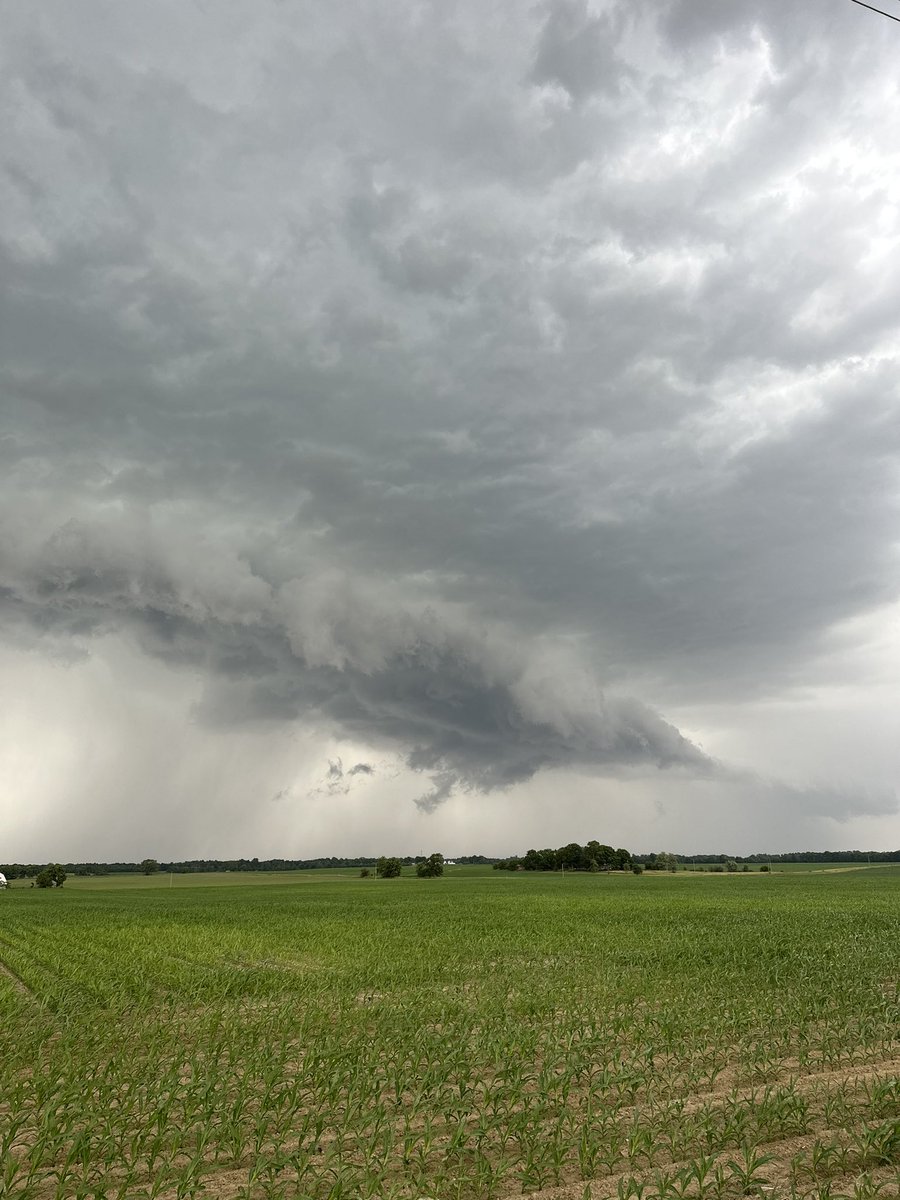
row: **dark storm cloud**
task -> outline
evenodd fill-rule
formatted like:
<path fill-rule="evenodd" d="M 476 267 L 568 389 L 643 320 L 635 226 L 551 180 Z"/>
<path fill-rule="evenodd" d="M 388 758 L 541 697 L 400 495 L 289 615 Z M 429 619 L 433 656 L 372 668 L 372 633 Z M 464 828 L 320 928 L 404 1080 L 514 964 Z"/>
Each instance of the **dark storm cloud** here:
<path fill-rule="evenodd" d="M 765 694 L 802 679 L 834 624 L 896 598 L 898 410 L 895 318 L 900 296 L 886 103 L 876 80 L 894 62 L 885 33 L 847 13 L 808 15 L 770 3 L 481 5 L 308 7 L 155 5 L 135 15 L 100 3 L 10 7 L 2 64 L 6 123 L 0 158 L 0 393 L 4 410 L 0 582 L 8 636 L 74 655 L 108 632 L 125 630 L 148 655 L 205 677 L 200 717 L 215 724 L 303 719 L 339 736 L 398 750 L 433 782 L 421 805 L 432 808 L 455 789 L 506 788 L 548 768 L 713 770 L 708 759 L 651 707 Z"/>
<path fill-rule="evenodd" d="M 621 33 L 622 21 L 613 22 L 608 13 L 601 18 L 592 14 L 586 0 L 581 2 L 550 4 L 546 10 L 546 18 L 538 40 L 531 78 L 537 83 L 556 84 L 565 89 L 574 100 L 580 101 L 599 91 L 607 90 L 618 92 L 622 78 L 631 74 L 615 53 L 616 32 Z"/>
<path fill-rule="evenodd" d="M 139 547 L 125 549 L 126 535 L 107 527 L 99 537 L 72 523 L 52 536 L 33 560 L 38 570 L 7 590 L 7 606 L 39 631 L 87 642 L 93 635 L 126 629 L 146 652 L 180 669 L 205 670 L 210 686 L 197 714 L 213 723 L 301 719 L 366 743 L 405 753 L 408 767 L 432 776 L 436 786 L 423 802 L 427 807 L 456 787 L 488 791 L 521 782 L 547 767 L 682 767 L 704 775 L 714 769 L 708 759 L 647 707 L 633 700 L 603 696 L 580 676 L 575 662 L 554 655 L 542 659 L 511 645 L 501 630 L 471 627 L 460 612 L 413 606 L 388 585 L 314 573 L 277 587 L 248 572 L 243 564 L 217 558 L 150 562 Z M 330 762 L 323 790 L 345 789 L 344 778 L 374 772 L 370 764 L 358 763 L 345 773 L 340 759 Z M 576 693 L 588 685 L 589 704 Z"/>

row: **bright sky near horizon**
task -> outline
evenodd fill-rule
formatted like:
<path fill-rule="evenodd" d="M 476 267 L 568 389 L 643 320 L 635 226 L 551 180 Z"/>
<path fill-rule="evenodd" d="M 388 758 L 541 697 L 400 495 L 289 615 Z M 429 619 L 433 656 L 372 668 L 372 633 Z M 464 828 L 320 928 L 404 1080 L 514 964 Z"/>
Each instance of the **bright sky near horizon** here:
<path fill-rule="evenodd" d="M 900 536 L 900 34 L 896 25 L 843 0 L 811 8 L 767 0 L 352 1 L 338 5 L 227 0 L 220 3 L 5 0 L 0 62 L 0 861 L 430 852 L 503 854 L 594 837 L 639 851 L 899 847 Z"/>

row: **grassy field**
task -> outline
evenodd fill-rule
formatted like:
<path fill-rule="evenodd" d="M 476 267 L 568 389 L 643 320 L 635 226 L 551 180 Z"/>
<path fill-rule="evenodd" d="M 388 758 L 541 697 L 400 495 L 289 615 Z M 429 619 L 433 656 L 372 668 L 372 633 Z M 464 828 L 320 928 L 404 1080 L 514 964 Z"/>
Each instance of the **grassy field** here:
<path fill-rule="evenodd" d="M 840 873 L 791 872 L 777 875 L 550 876 L 462 870 L 439 880 L 362 881 L 355 871 L 261 878 L 184 876 L 80 881 L 59 891 L 15 888 L 0 896 L 0 1193 L 11 1200 L 118 1197 L 500 1197 L 539 1192 L 560 1197 L 860 1197 L 900 1195 L 900 1052 L 898 1018 L 900 875 L 895 867 Z"/>
<path fill-rule="evenodd" d="M 274 885 L 283 886 L 308 883 L 321 884 L 327 881 L 360 879 L 360 867 L 342 867 L 341 868 L 291 871 L 254 872 L 244 871 L 177 873 L 160 872 L 151 875 L 137 874 L 113 874 L 101 876 L 68 876 L 65 889 L 88 890 L 103 890 L 213 887 Z M 464 878 L 481 877 L 493 874 L 492 867 L 460 865 L 445 868 L 445 878 Z M 8 886 L 18 888 L 31 887 L 30 880 L 12 880 Z M 406 867 L 405 877 L 414 878 L 412 868 Z M 369 870 L 374 876 L 374 867 Z"/>
<path fill-rule="evenodd" d="M 321 884 L 325 881 L 359 879 L 359 867 L 340 868 L 297 871 L 245 872 L 237 871 L 217 872 L 134 874 L 113 874 L 101 876 L 69 876 L 65 885 L 68 890 L 102 890 L 215 887 L 232 886 L 290 885 L 304 883 Z M 812 862 L 799 864 L 775 864 L 770 867 L 773 874 L 800 874 L 843 873 L 861 871 L 894 871 L 900 883 L 900 864 L 876 864 Z M 445 879 L 482 878 L 496 875 L 491 866 L 475 865 L 453 865 L 445 868 Z M 678 871 L 688 874 L 709 872 L 713 864 L 699 861 L 679 866 Z M 32 887 L 29 879 L 12 879 L 8 886 L 18 889 Z M 760 874 L 760 864 L 752 864 L 747 873 Z M 413 869 L 406 867 L 404 878 L 414 878 Z"/>
<path fill-rule="evenodd" d="M 826 872 L 833 873 L 837 872 L 842 873 L 861 870 L 881 870 L 886 869 L 900 871 L 900 864 L 895 863 L 835 862 L 825 861 L 821 862 L 787 863 L 773 863 L 770 867 L 771 872 L 781 874 L 816 874 Z M 697 859 L 697 865 L 703 865 L 707 872 L 712 864 Z M 761 864 L 750 864 L 750 872 L 759 872 Z M 690 862 L 683 868 L 689 871 L 693 870 L 693 866 Z"/>

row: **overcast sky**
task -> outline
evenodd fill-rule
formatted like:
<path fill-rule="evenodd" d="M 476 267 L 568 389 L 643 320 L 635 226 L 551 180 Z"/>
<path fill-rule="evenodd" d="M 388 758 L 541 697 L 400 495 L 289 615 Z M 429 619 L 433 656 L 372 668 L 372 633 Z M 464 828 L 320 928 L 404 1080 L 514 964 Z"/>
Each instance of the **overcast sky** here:
<path fill-rule="evenodd" d="M 3 0 L 0 54 L 0 861 L 430 852 L 505 853 L 593 838 L 642 851 L 900 847 L 900 605 L 900 207 L 900 26 L 844 0 L 810 7 L 776 0 L 345 1 L 338 3 Z"/>

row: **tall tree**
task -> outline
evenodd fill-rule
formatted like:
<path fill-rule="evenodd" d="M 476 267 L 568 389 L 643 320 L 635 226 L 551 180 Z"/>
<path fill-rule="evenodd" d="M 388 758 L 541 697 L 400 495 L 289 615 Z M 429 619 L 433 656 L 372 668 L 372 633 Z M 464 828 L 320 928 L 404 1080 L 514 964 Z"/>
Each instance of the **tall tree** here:
<path fill-rule="evenodd" d="M 56 864 L 50 863 L 36 877 L 35 882 L 39 888 L 62 887 L 67 877 L 67 875 L 61 864 Z"/>
<path fill-rule="evenodd" d="M 438 853 L 433 853 L 427 858 L 416 865 L 416 872 L 419 877 L 437 877 L 443 875 L 444 869 L 444 858 L 442 854 Z"/>

